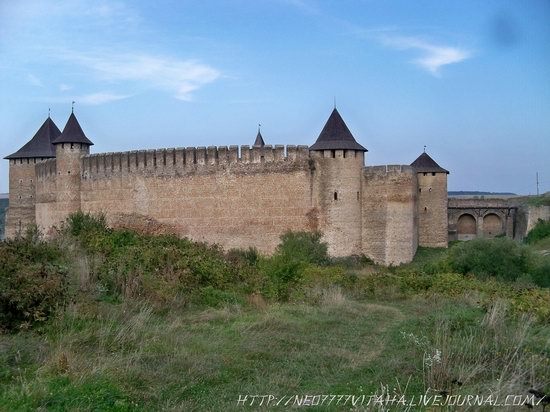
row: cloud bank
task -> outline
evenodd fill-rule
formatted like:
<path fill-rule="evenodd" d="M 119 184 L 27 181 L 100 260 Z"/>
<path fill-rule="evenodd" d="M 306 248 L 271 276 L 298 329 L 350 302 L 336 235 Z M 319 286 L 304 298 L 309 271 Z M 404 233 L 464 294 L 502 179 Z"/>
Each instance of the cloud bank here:
<path fill-rule="evenodd" d="M 422 52 L 422 56 L 414 59 L 410 62 L 417 65 L 431 74 L 437 77 L 441 77 L 441 68 L 446 65 L 459 63 L 472 57 L 473 53 L 471 51 L 457 47 L 449 46 L 444 46 L 433 43 L 417 37 L 383 35 L 380 38 L 381 43 L 386 46 L 398 50 L 416 50 Z"/>
<path fill-rule="evenodd" d="M 106 55 L 102 56 L 71 53 L 65 53 L 64 58 L 89 70 L 101 80 L 108 82 L 139 82 L 144 86 L 168 92 L 178 99 L 188 101 L 192 99 L 192 92 L 204 85 L 215 81 L 221 76 L 221 72 L 212 67 L 194 60 L 185 60 L 161 57 L 143 54 Z"/>

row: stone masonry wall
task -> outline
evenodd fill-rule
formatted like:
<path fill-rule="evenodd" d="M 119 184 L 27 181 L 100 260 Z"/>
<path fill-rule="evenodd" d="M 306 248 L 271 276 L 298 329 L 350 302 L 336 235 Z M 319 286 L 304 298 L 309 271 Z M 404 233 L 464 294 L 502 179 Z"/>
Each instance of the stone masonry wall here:
<path fill-rule="evenodd" d="M 49 159 L 36 165 L 36 174 L 37 178 L 36 193 L 36 220 L 37 224 L 42 231 L 46 233 L 53 226 L 58 224 L 60 219 L 57 209 L 57 187 L 56 183 L 57 179 L 57 162 L 55 158 Z"/>
<path fill-rule="evenodd" d="M 5 234 L 7 238 L 13 237 L 18 233 L 25 230 L 28 225 L 35 223 L 35 190 L 36 178 L 35 173 L 36 159 L 10 159 L 9 180 L 9 185 L 10 201 L 6 216 L 6 229 Z"/>
<path fill-rule="evenodd" d="M 111 223 L 122 215 L 137 215 L 146 216 L 174 229 L 175 233 L 195 240 L 221 244 L 225 248 L 243 248 L 254 246 L 266 253 L 272 252 L 278 243 L 280 235 L 287 230 L 308 230 L 311 207 L 311 176 L 307 146 L 288 146 L 286 154 L 283 146 L 256 148 L 242 146 L 240 156 L 238 146 L 155 150 L 87 155 L 81 158 L 81 207 L 84 212 L 104 212 Z"/>
<path fill-rule="evenodd" d="M 447 173 L 426 173 L 420 172 L 418 175 L 418 207 L 419 229 L 419 245 L 427 247 L 447 247 L 448 243 L 448 217 L 447 204 L 448 200 L 447 185 Z"/>
<path fill-rule="evenodd" d="M 362 151 L 348 150 L 326 150 L 311 153 L 314 160 L 314 196 L 319 225 L 318 229 L 323 232 L 324 240 L 329 244 L 329 255 L 334 256 L 346 256 L 362 254 L 361 225 L 361 175 L 364 164 L 364 155 Z"/>
<path fill-rule="evenodd" d="M 363 195 L 362 200 L 362 234 L 363 253 L 378 263 L 388 265 L 395 265 L 411 261 L 415 254 L 418 244 L 417 195 L 417 177 L 412 167 L 403 165 L 389 165 L 387 166 L 379 166 L 365 167 L 363 171 L 362 188 Z"/>

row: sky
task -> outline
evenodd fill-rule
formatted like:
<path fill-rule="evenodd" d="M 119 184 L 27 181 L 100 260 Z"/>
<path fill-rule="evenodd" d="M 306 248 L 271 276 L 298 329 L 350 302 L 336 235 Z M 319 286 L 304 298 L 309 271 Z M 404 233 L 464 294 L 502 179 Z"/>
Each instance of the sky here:
<path fill-rule="evenodd" d="M 409 164 L 425 149 L 441 166 L 449 170 L 449 190 L 502 191 L 528 195 L 536 192 L 535 176 L 538 171 L 541 193 L 550 189 L 550 0 L 507 1 L 375 0 L 279 0 L 125 1 L 80 0 L 68 1 L 0 0 L 0 154 L 6 157 L 29 140 L 49 114 L 62 130 L 75 100 L 75 112 L 87 136 L 94 142 L 93 153 L 169 147 L 253 144 L 259 123 L 266 144 L 313 144 L 335 104 L 358 142 L 367 148 L 366 165 Z M 8 161 L 0 161 L 0 192 L 8 192 Z"/>

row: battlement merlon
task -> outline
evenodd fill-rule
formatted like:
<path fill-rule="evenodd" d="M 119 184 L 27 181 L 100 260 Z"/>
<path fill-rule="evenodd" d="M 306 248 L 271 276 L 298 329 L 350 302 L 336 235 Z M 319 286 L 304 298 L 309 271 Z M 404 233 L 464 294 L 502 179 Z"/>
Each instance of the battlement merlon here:
<path fill-rule="evenodd" d="M 81 157 L 81 172 L 83 177 L 99 174 L 126 174 L 140 171 L 151 172 L 160 171 L 167 174 L 174 172 L 220 165 L 224 167 L 234 164 L 253 164 L 303 161 L 309 158 L 309 148 L 305 145 L 290 145 L 286 146 L 282 145 L 256 147 L 231 145 L 233 146 L 220 146 L 173 148 L 90 154 Z"/>
<path fill-rule="evenodd" d="M 378 165 L 374 166 L 367 166 L 363 168 L 364 174 L 370 176 L 383 176 L 388 174 L 409 173 L 413 173 L 415 172 L 413 167 L 409 165 Z"/>

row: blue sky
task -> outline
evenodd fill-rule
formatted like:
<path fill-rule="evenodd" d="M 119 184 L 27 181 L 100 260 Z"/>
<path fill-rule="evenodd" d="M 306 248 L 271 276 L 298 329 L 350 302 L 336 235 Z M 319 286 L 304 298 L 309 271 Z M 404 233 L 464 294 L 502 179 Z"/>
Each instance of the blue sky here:
<path fill-rule="evenodd" d="M 509 1 L 384 1 L 245 0 L 209 1 L 25 1 L 0 1 L 0 153 L 4 156 L 17 150 L 36 132 L 51 107 L 52 118 L 62 130 L 74 99 L 75 112 L 89 138 L 94 141 L 93 152 L 208 145 L 252 144 L 259 122 L 267 144 L 313 144 L 330 112 L 335 96 L 339 110 L 358 141 L 369 149 L 366 164 L 410 164 L 427 144 L 428 154 L 450 171 L 449 190 L 508 191 L 525 194 L 535 193 L 535 173 L 539 171 L 542 192 L 550 189 L 550 2 L 545 0 Z M 0 165 L 0 192 L 7 192 L 7 160 Z"/>

